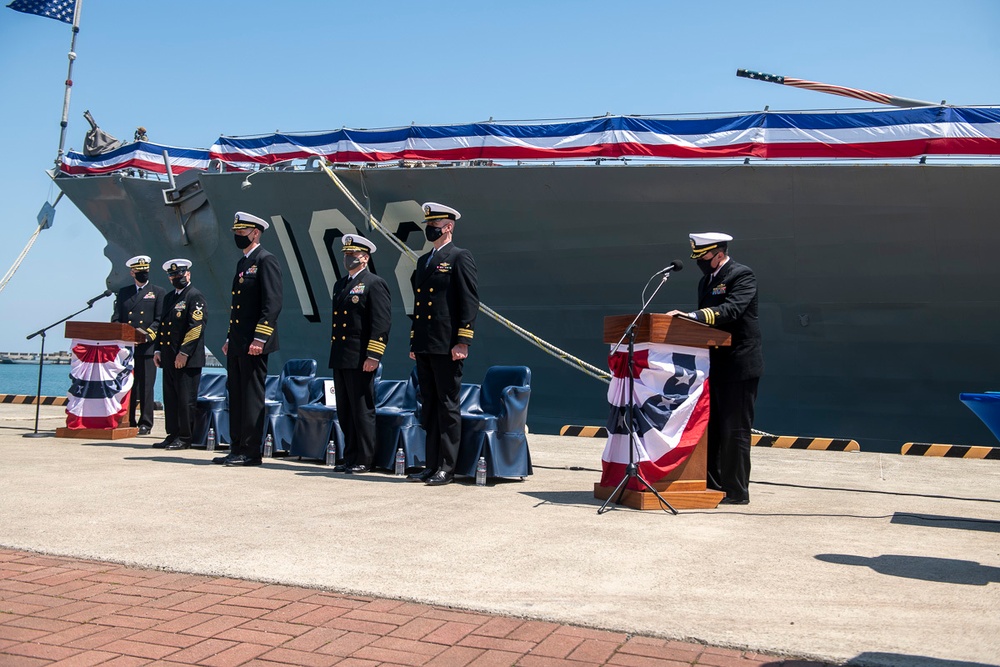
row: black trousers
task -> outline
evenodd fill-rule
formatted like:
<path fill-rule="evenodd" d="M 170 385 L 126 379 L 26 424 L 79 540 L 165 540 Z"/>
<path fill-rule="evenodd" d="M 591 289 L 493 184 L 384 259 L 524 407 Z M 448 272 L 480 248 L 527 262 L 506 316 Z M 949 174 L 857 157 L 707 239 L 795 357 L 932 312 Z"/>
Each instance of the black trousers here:
<path fill-rule="evenodd" d="M 229 394 L 230 430 L 230 456 L 241 456 L 259 460 L 262 456 L 261 440 L 263 435 L 265 415 L 264 410 L 264 387 L 266 378 L 268 354 L 256 355 L 230 355 L 227 359 L 227 389 Z"/>
<path fill-rule="evenodd" d="M 707 460 L 708 486 L 724 491 L 727 497 L 736 500 L 749 500 L 748 490 L 750 471 L 751 432 L 759 378 L 740 381 L 712 383 L 710 376 L 710 419 L 708 427 L 708 451 Z"/>
<path fill-rule="evenodd" d="M 376 419 L 374 389 L 374 372 L 367 372 L 357 369 L 333 369 L 338 420 L 345 437 L 344 462 L 345 466 L 362 465 L 371 468 L 375 450 Z"/>
<path fill-rule="evenodd" d="M 129 412 L 129 423 L 130 427 L 143 426 L 152 428 L 153 424 L 154 402 L 154 388 L 156 377 L 156 367 L 152 356 L 134 356 L 133 387 L 130 395 Z M 137 422 L 136 418 L 137 407 L 138 405 L 139 418 Z"/>
<path fill-rule="evenodd" d="M 195 422 L 196 403 L 202 368 L 187 367 L 180 369 L 174 368 L 173 360 L 164 356 L 162 365 L 163 369 L 163 388 L 165 428 L 168 438 L 173 438 L 190 446 Z"/>
<path fill-rule="evenodd" d="M 452 473 L 456 468 L 461 434 L 461 425 L 459 397 L 462 380 L 463 360 L 453 361 L 450 354 L 435 354 L 417 353 L 415 357 L 419 388 L 422 402 L 421 422 L 426 432 L 426 446 L 427 468 Z"/>

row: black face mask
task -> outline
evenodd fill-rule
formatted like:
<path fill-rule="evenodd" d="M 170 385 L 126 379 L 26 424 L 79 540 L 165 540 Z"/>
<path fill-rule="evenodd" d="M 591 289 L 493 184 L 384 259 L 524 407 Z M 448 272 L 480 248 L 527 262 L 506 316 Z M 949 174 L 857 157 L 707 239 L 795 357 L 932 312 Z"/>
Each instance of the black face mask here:
<path fill-rule="evenodd" d="M 182 276 L 174 276 L 170 278 L 171 284 L 177 289 L 182 289 L 186 287 L 189 283 L 186 277 Z"/>
<path fill-rule="evenodd" d="M 429 242 L 435 242 L 443 236 L 444 232 L 440 227 L 436 227 L 429 225 L 425 226 L 425 236 Z"/>
<path fill-rule="evenodd" d="M 345 268 L 349 271 L 354 269 L 361 265 L 361 260 L 353 255 L 344 255 L 344 262 Z"/>
<path fill-rule="evenodd" d="M 699 268 L 703 274 L 707 275 L 711 274 L 715 270 L 712 266 L 712 259 L 697 259 L 696 262 Z"/>
<path fill-rule="evenodd" d="M 148 281 L 149 275 L 149 271 L 137 271 L 134 275 L 135 280 L 140 283 L 144 283 Z"/>
<path fill-rule="evenodd" d="M 234 238 L 236 246 L 240 249 L 244 250 L 252 245 L 252 241 L 249 236 L 237 235 L 234 234 Z"/>

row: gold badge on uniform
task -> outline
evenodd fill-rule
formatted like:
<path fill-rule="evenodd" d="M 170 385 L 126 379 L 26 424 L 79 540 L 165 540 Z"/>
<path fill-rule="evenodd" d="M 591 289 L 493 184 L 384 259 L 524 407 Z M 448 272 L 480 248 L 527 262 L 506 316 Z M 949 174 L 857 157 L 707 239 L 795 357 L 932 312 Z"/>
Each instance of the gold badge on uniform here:
<path fill-rule="evenodd" d="M 358 304 L 357 303 L 359 302 L 359 298 L 357 295 L 353 295 L 351 299 L 352 303 Z"/>
<path fill-rule="evenodd" d="M 197 305 L 191 315 L 191 316 L 194 321 L 201 321 L 204 316 L 201 305 Z"/>

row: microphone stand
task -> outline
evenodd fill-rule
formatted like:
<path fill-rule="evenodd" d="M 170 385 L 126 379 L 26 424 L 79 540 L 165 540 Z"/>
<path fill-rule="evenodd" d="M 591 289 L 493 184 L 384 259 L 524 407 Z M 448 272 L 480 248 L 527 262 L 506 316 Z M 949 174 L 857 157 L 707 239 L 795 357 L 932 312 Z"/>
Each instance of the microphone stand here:
<path fill-rule="evenodd" d="M 616 353 L 624 341 L 628 338 L 627 358 L 628 378 L 628 386 L 627 415 L 626 422 L 629 439 L 629 460 L 624 477 L 598 510 L 599 515 L 606 511 L 609 504 L 614 500 L 615 504 L 620 504 L 627 485 L 631 479 L 636 479 L 659 500 L 662 506 L 666 506 L 674 515 L 678 514 L 677 510 L 668 503 L 650 483 L 641 476 L 635 458 L 638 437 L 634 420 L 635 405 L 634 398 L 634 353 L 635 329 L 640 319 L 645 313 L 646 309 L 662 286 L 666 283 L 670 275 L 670 271 L 664 271 L 662 279 L 627 329 L 612 351 L 611 356 Z"/>
<path fill-rule="evenodd" d="M 46 340 L 46 331 L 68 320 L 93 307 L 94 303 L 103 296 L 88 302 L 86 307 L 66 317 L 27 336 L 25 340 L 29 340 L 37 336 L 41 336 L 41 347 L 39 356 L 38 371 L 38 379 L 37 390 L 35 398 L 36 410 L 34 428 L 32 433 L 23 434 L 23 437 L 37 438 L 40 437 L 50 437 L 54 436 L 54 432 L 49 432 L 39 433 L 38 428 L 41 397 L 41 389 L 43 365 L 45 338 Z"/>

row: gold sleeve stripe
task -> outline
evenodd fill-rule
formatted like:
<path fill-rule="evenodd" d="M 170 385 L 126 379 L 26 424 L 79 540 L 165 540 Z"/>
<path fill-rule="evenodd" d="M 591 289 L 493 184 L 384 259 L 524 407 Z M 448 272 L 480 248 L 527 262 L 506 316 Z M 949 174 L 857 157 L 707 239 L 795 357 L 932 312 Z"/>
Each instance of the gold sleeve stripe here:
<path fill-rule="evenodd" d="M 156 337 L 156 332 L 148 329 L 147 334 L 147 338 L 151 341 L 155 341 Z"/>
<path fill-rule="evenodd" d="M 715 324 L 716 314 L 712 309 L 708 308 L 702 308 L 699 312 L 703 314 L 704 320 L 707 324 L 711 325 Z"/>
<path fill-rule="evenodd" d="M 200 325 L 195 327 L 188 331 L 183 340 L 181 345 L 185 345 L 192 342 L 197 340 L 200 337 L 202 329 L 202 325 Z"/>
<path fill-rule="evenodd" d="M 460 328 L 457 335 L 461 337 L 472 339 L 474 336 L 474 331 L 470 328 Z"/>
<path fill-rule="evenodd" d="M 386 348 L 386 344 L 382 343 L 378 343 L 374 341 L 370 341 L 367 347 L 368 350 L 380 354 L 384 353 Z"/>
<path fill-rule="evenodd" d="M 414 332 L 412 329 L 410 333 L 410 338 L 413 339 L 414 337 Z"/>
<path fill-rule="evenodd" d="M 269 336 L 274 333 L 274 328 L 272 327 L 262 325 L 258 324 L 255 329 L 255 332 L 261 334 Z"/>

